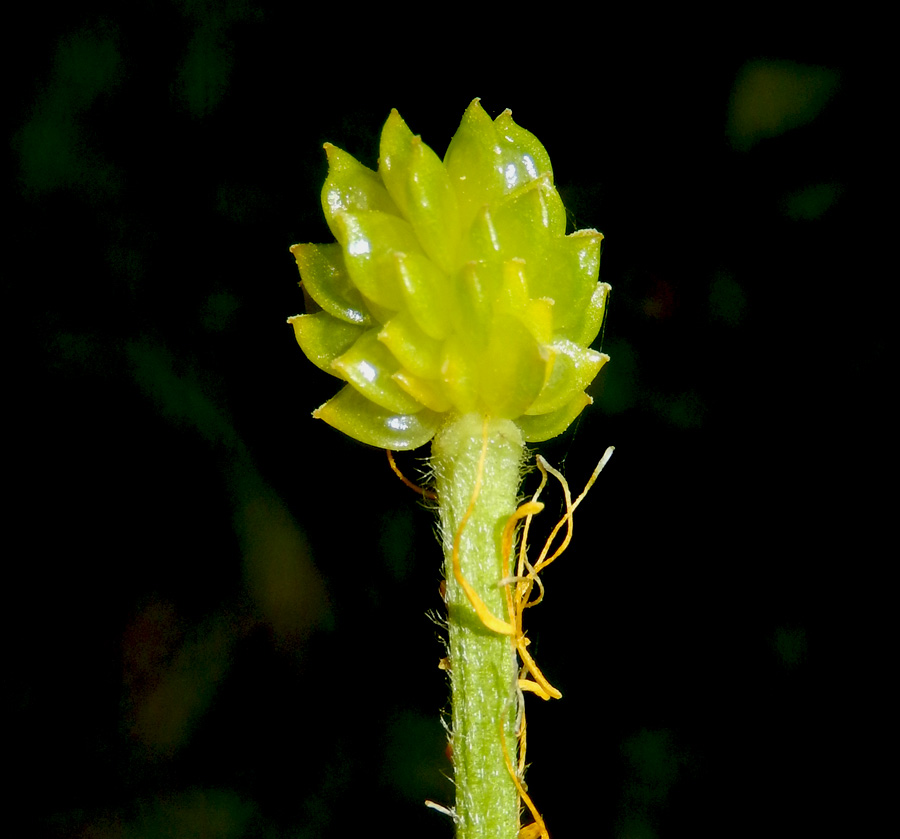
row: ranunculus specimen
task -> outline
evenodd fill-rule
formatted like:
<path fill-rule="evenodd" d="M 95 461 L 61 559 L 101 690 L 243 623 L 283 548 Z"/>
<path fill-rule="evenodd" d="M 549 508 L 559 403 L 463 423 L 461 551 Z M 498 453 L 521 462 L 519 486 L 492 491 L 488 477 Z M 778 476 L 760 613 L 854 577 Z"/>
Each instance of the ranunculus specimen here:
<path fill-rule="evenodd" d="M 476 99 L 468 108 L 442 162 L 393 110 L 382 131 L 378 171 L 374 173 L 341 149 L 326 145 L 330 171 L 322 192 L 322 205 L 336 244 L 299 244 L 292 247 L 306 291 L 322 310 L 290 318 L 301 348 L 316 365 L 347 383 L 341 391 L 313 414 L 358 440 L 388 449 L 413 449 L 429 441 L 450 414 L 476 413 L 516 422 L 526 443 L 542 441 L 560 434 L 591 400 L 584 392 L 608 357 L 589 348 L 601 328 L 609 286 L 598 281 L 601 234 L 590 228 L 565 235 L 565 210 L 554 184 L 549 157 L 538 139 L 514 122 L 508 110 L 492 121 Z"/>
<path fill-rule="evenodd" d="M 393 110 L 382 131 L 377 173 L 338 148 L 326 144 L 330 170 L 322 192 L 322 205 L 336 244 L 293 246 L 304 288 L 319 310 L 290 318 L 300 347 L 314 363 L 346 384 L 313 414 L 357 440 L 390 450 L 412 449 L 432 441 L 432 462 L 444 547 L 456 802 L 453 809 L 458 839 L 529 839 L 547 836 L 546 827 L 524 787 L 524 690 L 546 698 L 560 696 L 539 671 L 527 649 L 521 618 L 539 584 L 536 575 L 559 555 L 571 537 L 571 515 L 584 493 L 573 503 L 561 475 L 566 497 L 565 538 L 554 554 L 547 548 L 534 563 L 511 561 L 516 523 L 543 508 L 535 499 L 516 507 L 526 443 L 543 441 L 563 432 L 591 400 L 585 390 L 609 357 L 589 348 L 602 327 L 609 286 L 598 280 L 601 234 L 592 228 L 565 235 L 565 210 L 555 187 L 549 157 L 539 141 L 504 112 L 492 121 L 476 99 L 468 108 L 442 162 Z M 519 831 L 520 800 L 527 804 L 535 820 Z"/>

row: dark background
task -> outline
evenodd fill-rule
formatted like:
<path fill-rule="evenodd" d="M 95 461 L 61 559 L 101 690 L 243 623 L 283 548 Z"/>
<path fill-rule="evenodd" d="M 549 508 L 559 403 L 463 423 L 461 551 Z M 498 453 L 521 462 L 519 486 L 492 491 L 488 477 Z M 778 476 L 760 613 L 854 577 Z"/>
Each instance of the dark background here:
<path fill-rule="evenodd" d="M 349 440 L 309 416 L 339 385 L 305 360 L 284 320 L 304 306 L 290 244 L 331 239 L 319 203 L 328 140 L 375 167 L 380 129 L 392 106 L 441 155 L 474 95 L 493 117 L 506 108 L 546 145 L 573 225 L 605 232 L 601 277 L 614 287 L 603 347 L 613 358 L 591 389 L 596 402 L 564 437 L 540 449 L 579 489 L 608 444 L 618 451 L 577 515 L 574 546 L 547 575 L 547 601 L 528 615 L 532 650 L 563 700 L 529 700 L 529 787 L 554 837 L 795 836 L 863 816 L 848 794 L 879 723 L 860 715 L 862 579 L 887 507 L 872 481 L 887 420 L 885 272 L 873 264 L 874 212 L 861 189 L 872 173 L 871 70 L 844 41 L 812 36 L 738 43 L 724 21 L 704 21 L 716 35 L 688 42 L 661 23 L 615 24 L 599 10 L 554 21 L 518 12 L 499 22 L 457 9 L 439 27 L 380 8 L 357 22 L 348 7 L 287 11 L 280 4 L 171 2 L 33 12 L 15 34 L 20 55 L 7 108 L 14 164 L 6 296 L 9 388 L 7 558 L 10 811 L 33 835 L 69 838 L 451 836 L 450 821 L 421 803 L 452 800 L 440 713 L 448 707 L 438 626 L 440 562 L 432 515 L 388 470 L 383 453 Z M 399 462 L 415 478 L 424 452 Z"/>

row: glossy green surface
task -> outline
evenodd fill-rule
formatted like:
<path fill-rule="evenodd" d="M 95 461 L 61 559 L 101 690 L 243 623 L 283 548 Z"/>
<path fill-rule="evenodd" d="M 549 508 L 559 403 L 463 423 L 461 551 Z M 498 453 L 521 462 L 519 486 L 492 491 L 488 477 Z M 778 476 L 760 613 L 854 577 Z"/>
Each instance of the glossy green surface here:
<path fill-rule="evenodd" d="M 514 122 L 508 110 L 492 121 L 476 99 L 468 108 L 442 162 L 393 110 L 382 131 L 378 172 L 366 168 L 347 153 L 328 144 L 329 173 L 322 192 L 323 211 L 338 244 L 293 246 L 304 287 L 322 311 L 290 318 L 300 347 L 316 365 L 347 383 L 342 391 L 313 414 L 359 440 L 391 450 L 423 446 L 450 415 L 473 413 L 515 421 L 528 443 L 559 435 L 591 400 L 584 391 L 609 357 L 588 348 L 602 326 L 609 286 L 598 281 L 601 233 L 588 229 L 565 235 L 565 210 L 554 186 L 549 157 L 537 138 Z"/>

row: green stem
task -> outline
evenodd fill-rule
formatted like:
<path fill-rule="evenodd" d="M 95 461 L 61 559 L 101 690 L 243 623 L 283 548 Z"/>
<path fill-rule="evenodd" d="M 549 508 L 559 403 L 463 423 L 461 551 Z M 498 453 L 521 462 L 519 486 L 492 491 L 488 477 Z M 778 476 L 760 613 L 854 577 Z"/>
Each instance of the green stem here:
<path fill-rule="evenodd" d="M 476 413 L 455 417 L 434 437 L 433 460 L 444 545 L 452 695 L 452 739 L 456 789 L 457 839 L 516 839 L 519 823 L 518 794 L 506 764 L 503 748 L 515 766 L 518 664 L 511 638 L 487 629 L 476 614 L 462 588 L 456 582 L 453 570 L 453 542 L 472 500 L 478 479 L 484 436 L 488 439 L 477 502 L 460 535 L 459 553 L 462 573 L 494 616 L 506 621 L 508 617 L 504 592 L 498 584 L 502 576 L 501 535 L 507 519 L 515 511 L 525 445 L 516 424 L 508 420 L 487 420 Z"/>

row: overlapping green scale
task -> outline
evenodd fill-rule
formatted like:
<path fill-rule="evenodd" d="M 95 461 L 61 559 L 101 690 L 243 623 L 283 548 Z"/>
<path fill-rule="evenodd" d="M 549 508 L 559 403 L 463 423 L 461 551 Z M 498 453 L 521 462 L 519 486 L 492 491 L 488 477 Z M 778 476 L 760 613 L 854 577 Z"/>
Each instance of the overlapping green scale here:
<path fill-rule="evenodd" d="M 382 131 L 378 172 L 372 171 L 338 148 L 326 143 L 329 171 L 321 202 L 336 244 L 292 246 L 305 290 L 322 311 L 290 317 L 299 346 L 316 365 L 347 383 L 340 392 L 313 414 L 360 441 L 396 451 L 426 444 L 449 415 L 474 412 L 517 422 L 526 441 L 538 442 L 560 434 L 591 401 L 585 390 L 609 357 L 589 348 L 602 327 L 609 286 L 598 281 L 601 233 L 584 229 L 565 236 L 565 210 L 555 187 L 549 157 L 537 138 L 514 122 L 508 110 L 492 121 L 476 99 L 467 109 L 443 161 L 392 112 Z"/>

